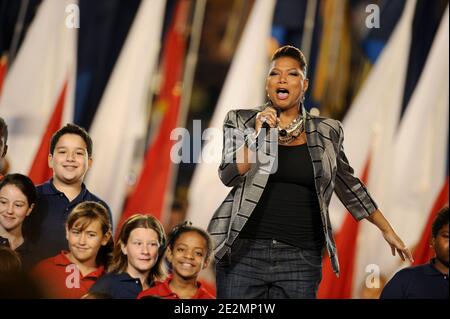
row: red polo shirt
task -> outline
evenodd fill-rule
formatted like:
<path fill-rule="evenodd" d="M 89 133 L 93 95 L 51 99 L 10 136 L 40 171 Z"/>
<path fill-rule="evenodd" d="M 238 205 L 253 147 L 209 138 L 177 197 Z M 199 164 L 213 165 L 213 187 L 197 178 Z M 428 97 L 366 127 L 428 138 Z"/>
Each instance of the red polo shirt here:
<path fill-rule="evenodd" d="M 62 250 L 61 253 L 53 257 L 44 260 L 40 262 L 33 268 L 32 273 L 33 278 L 35 278 L 40 286 L 47 294 L 48 298 L 69 299 L 78 299 L 88 292 L 90 288 L 104 273 L 104 268 L 102 265 L 94 271 L 84 276 L 82 275 L 77 266 L 70 261 L 66 255 L 68 253 Z"/>
<path fill-rule="evenodd" d="M 156 296 L 160 297 L 164 299 L 180 299 L 179 296 L 170 289 L 169 284 L 172 279 L 173 278 L 169 278 L 162 282 L 158 282 L 152 287 L 143 291 L 138 295 L 137 299 L 140 299 L 146 296 Z M 197 282 L 198 288 L 196 294 L 190 299 L 215 299 L 215 297 L 209 293 L 206 289 L 203 288 L 200 282 Z"/>

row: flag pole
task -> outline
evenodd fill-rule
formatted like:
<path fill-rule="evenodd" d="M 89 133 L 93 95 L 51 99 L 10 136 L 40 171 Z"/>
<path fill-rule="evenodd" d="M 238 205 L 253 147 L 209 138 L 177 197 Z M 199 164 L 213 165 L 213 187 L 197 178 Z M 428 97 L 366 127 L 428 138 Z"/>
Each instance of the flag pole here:
<path fill-rule="evenodd" d="M 313 36 L 315 24 L 315 19 L 317 8 L 317 0 L 309 0 L 306 5 L 306 13 L 305 17 L 304 24 L 302 39 L 300 48 L 304 54 L 308 62 L 310 60 L 311 48 L 312 48 Z"/>
<path fill-rule="evenodd" d="M 185 125 L 187 119 L 190 101 L 191 101 L 192 89 L 194 81 L 196 67 L 198 59 L 198 54 L 200 43 L 204 20 L 206 5 L 206 0 L 197 0 L 195 3 L 189 45 L 183 77 L 182 94 L 180 104 L 180 109 L 177 122 L 177 127 L 181 127 Z M 164 224 L 167 222 L 169 217 L 167 213 L 170 211 L 174 196 L 174 191 L 178 173 L 179 166 L 175 166 L 172 162 L 173 169 L 171 171 L 170 182 L 168 183 L 168 187 L 165 193 L 165 197 L 163 211 L 161 218 Z"/>
<path fill-rule="evenodd" d="M 11 66 L 14 60 L 18 50 L 19 45 L 19 41 L 21 36 L 24 25 L 24 22 L 29 3 L 29 0 L 22 0 L 20 4 L 20 7 L 16 23 L 15 22 L 14 34 L 13 34 L 11 46 L 8 61 L 9 59 L 9 65 Z"/>

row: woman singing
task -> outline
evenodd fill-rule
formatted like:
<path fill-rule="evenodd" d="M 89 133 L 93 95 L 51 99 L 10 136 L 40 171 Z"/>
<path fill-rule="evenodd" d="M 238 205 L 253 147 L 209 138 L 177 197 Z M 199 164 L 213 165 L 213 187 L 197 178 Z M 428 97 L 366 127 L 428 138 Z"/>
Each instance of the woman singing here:
<path fill-rule="evenodd" d="M 412 259 L 410 252 L 383 215 L 361 181 L 355 177 L 343 149 L 344 134 L 341 123 L 335 120 L 311 115 L 305 109 L 302 102 L 308 86 L 305 57 L 300 50 L 291 46 L 283 46 L 274 53 L 266 83 L 266 89 L 269 100 L 268 104 L 259 109 L 242 109 L 230 111 L 224 121 L 224 142 L 222 162 L 219 168 L 219 177 L 225 185 L 233 188 L 211 220 L 208 229 L 215 242 L 217 298 L 315 298 L 322 275 L 322 261 L 323 247 L 327 249 L 335 273 L 339 274 L 339 264 L 328 211 L 333 190 L 356 220 L 367 219 L 380 229 L 384 238 L 391 247 L 393 254 L 397 251 L 402 260 Z M 242 136 L 242 143 L 235 142 L 236 137 Z M 277 160 L 266 161 L 272 157 Z"/>

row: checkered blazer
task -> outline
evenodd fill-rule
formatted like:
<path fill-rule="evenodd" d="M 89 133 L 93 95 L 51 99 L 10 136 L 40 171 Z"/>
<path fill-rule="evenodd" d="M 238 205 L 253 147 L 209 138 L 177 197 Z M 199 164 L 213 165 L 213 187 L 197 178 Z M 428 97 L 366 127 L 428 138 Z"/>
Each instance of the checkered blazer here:
<path fill-rule="evenodd" d="M 343 145 L 344 133 L 340 122 L 332 119 L 311 115 L 303 108 L 307 145 L 312 161 L 316 188 L 325 238 L 326 246 L 334 272 L 339 275 L 339 262 L 328 211 L 329 204 L 334 190 L 338 197 L 352 215 L 358 221 L 368 216 L 377 209 L 377 205 L 371 197 L 363 183 L 353 175 L 354 172 L 345 155 Z M 255 120 L 258 109 L 241 109 L 228 112 L 224 122 L 224 145 L 222 155 L 222 162 L 219 168 L 219 176 L 222 182 L 227 186 L 233 187 L 210 221 L 208 230 L 215 243 L 215 257 L 218 261 L 226 254 L 231 252 L 231 246 L 250 217 L 264 190 L 269 176 L 267 172 L 271 172 L 277 160 L 262 161 L 265 164 L 253 164 L 251 169 L 244 175 L 239 174 L 235 159 L 235 155 L 243 144 L 233 143 L 225 133 L 226 129 L 240 132 L 244 135 L 255 127 Z M 277 134 L 267 134 L 263 143 L 266 148 L 277 146 Z M 270 154 L 263 152 L 263 156 L 270 158 Z"/>

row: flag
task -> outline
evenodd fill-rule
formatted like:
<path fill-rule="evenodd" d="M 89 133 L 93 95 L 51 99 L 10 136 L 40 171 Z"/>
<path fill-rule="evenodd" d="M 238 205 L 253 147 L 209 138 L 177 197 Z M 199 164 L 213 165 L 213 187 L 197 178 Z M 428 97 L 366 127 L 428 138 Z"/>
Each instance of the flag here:
<path fill-rule="evenodd" d="M 407 1 L 402 16 L 387 45 L 380 55 L 379 60 L 387 59 L 391 60 L 383 66 L 383 73 L 378 80 L 381 91 L 373 92 L 382 98 L 371 97 L 375 103 L 371 107 L 376 108 L 380 111 L 375 121 L 375 125 L 371 127 L 372 131 L 371 150 L 371 169 L 367 186 L 369 191 L 378 205 L 379 209 L 389 221 L 392 212 L 389 208 L 389 200 L 394 193 L 392 187 L 392 177 L 395 172 L 393 164 L 396 156 L 395 151 L 396 147 L 395 142 L 398 132 L 398 127 L 401 117 L 401 108 L 408 64 L 408 60 L 411 43 L 411 37 L 416 1 Z M 375 265 L 380 269 L 381 276 L 386 276 L 386 271 L 380 262 L 381 256 L 385 256 L 391 262 L 398 262 L 398 257 L 392 256 L 390 247 L 384 240 L 380 231 L 377 227 L 369 222 L 363 222 L 360 227 L 358 238 L 358 245 L 356 257 L 353 290 L 353 296 L 357 297 L 366 287 L 366 279 L 368 275 L 368 266 Z M 379 247 L 378 254 L 374 253 L 375 247 Z M 394 229 L 398 229 L 397 225 L 393 224 Z M 395 52 L 391 51 L 394 47 Z"/>
<path fill-rule="evenodd" d="M 448 57 L 448 43 L 448 30 L 446 39 L 441 27 L 430 52 L 424 69 L 406 110 L 401 120 L 397 118 L 400 123 L 395 132 L 394 142 L 390 151 L 377 151 L 373 160 L 377 160 L 379 164 L 371 174 L 374 178 L 369 181 L 369 188 L 380 205 L 383 213 L 407 246 L 412 247 L 417 241 L 432 205 L 445 179 L 446 154 L 448 138 L 448 61 L 443 61 L 442 56 Z M 372 264 L 377 266 L 382 277 L 389 278 L 399 266 L 405 267 L 408 263 L 401 263 L 399 258 L 393 256 L 387 243 L 380 238 L 381 234 L 377 228 L 365 222 L 361 227 L 360 234 L 356 277 L 354 295 L 362 287 L 368 274 L 364 271 L 367 265 Z M 411 3 L 407 2 L 406 9 Z"/>
<path fill-rule="evenodd" d="M 73 0 L 45 0 L 38 8 L 36 15 L 29 28 L 22 45 L 13 63 L 10 67 L 4 83 L 2 94 L 0 98 L 0 109 L 1 115 L 9 126 L 8 149 L 9 157 L 13 159 L 11 163 L 11 171 L 26 174 L 48 176 L 46 172 L 42 173 L 41 170 L 47 170 L 47 157 L 41 155 L 49 152 L 47 140 L 59 126 L 61 122 L 71 121 L 73 110 L 73 102 L 76 65 L 76 49 L 77 29 L 69 27 L 66 23 L 65 8 L 71 4 L 78 4 Z M 36 182 L 43 182 L 40 177 Z"/>
<path fill-rule="evenodd" d="M 80 22 L 81 28 L 79 29 L 78 42 L 77 79 L 75 96 L 74 123 L 83 127 L 89 132 L 107 85 L 121 52 L 142 1 L 138 0 L 121 1 L 119 0 L 108 0 L 92 1 L 84 0 L 80 2 L 80 9 L 81 13 Z"/>
<path fill-rule="evenodd" d="M 347 156 L 355 172 L 355 176 L 362 177 L 363 169 L 368 166 L 370 160 L 370 168 L 367 174 L 368 178 L 367 182 L 369 191 L 383 212 L 384 198 L 389 191 L 384 188 L 383 182 L 389 179 L 391 169 L 389 165 L 392 157 L 394 139 L 401 107 L 401 101 L 410 41 L 409 37 L 414 9 L 415 1 L 408 1 L 402 16 L 388 42 L 352 104 L 343 122 L 345 134 L 344 147 Z M 361 280 L 364 276 L 368 258 L 372 257 L 376 258 L 366 246 L 372 244 L 372 240 L 380 240 L 381 235 L 376 227 L 364 222 L 358 228 L 357 236 L 353 240 L 358 243 L 354 247 L 358 252 L 346 252 L 345 256 L 355 256 L 353 270 L 353 275 L 347 274 L 348 270 L 342 267 L 341 272 L 342 277 L 354 279 L 350 283 L 339 280 L 338 285 L 351 285 L 353 290 L 352 295 L 358 290 Z M 350 221 L 342 223 L 342 220 L 354 218 L 350 215 L 342 215 L 346 210 L 334 195 L 329 208 L 331 221 L 334 229 L 338 230 L 338 237 L 349 231 L 343 227 L 337 225 L 351 225 Z M 373 232 L 369 238 L 367 232 Z M 345 290 L 336 287 L 340 292 Z M 345 298 L 349 295 L 342 295 L 341 298 Z M 367 258 L 361 260 L 361 255 Z M 329 296 L 322 295 L 323 299 Z M 325 278 L 329 274 L 323 274 Z"/>
<path fill-rule="evenodd" d="M 401 17 L 405 4 L 405 0 L 399 0 L 395 1 L 383 1 L 379 18 L 379 28 L 373 28 L 369 29 L 361 44 L 363 52 L 369 61 L 374 64 L 380 54 L 381 53 L 397 23 Z"/>
<path fill-rule="evenodd" d="M 395 152 L 391 182 L 391 196 L 388 203 L 388 220 L 392 223 L 407 246 L 413 248 L 420 240 L 420 236 L 423 232 L 428 220 L 436 210 L 441 208 L 448 198 L 443 198 L 440 194 L 445 187 L 448 174 L 447 169 L 448 124 L 449 80 L 449 50 L 448 46 L 449 36 L 449 17 L 447 8 L 435 37 L 421 76 L 413 93 L 400 125 L 395 145 Z M 378 246 L 373 252 L 378 256 L 380 266 L 390 276 L 399 264 Z"/>
<path fill-rule="evenodd" d="M 336 237 L 336 245 L 339 255 L 340 266 L 342 270 L 340 276 L 336 277 L 333 271 L 330 259 L 326 255 L 324 259 L 322 282 L 319 288 L 317 296 L 320 299 L 330 298 L 337 299 L 347 299 L 352 297 L 352 292 L 353 276 L 355 263 L 354 263 L 357 245 L 355 238 L 357 238 L 359 227 L 359 223 L 349 216 L 345 220 L 342 229 Z M 370 155 L 368 160 L 361 179 L 363 183 L 367 182 L 370 169 Z"/>
<path fill-rule="evenodd" d="M 61 125 L 62 115 L 64 107 L 67 85 L 65 85 L 59 97 L 54 111 L 50 119 L 44 134 L 41 140 L 41 143 L 30 170 L 29 175 L 28 175 L 35 185 L 43 183 L 49 179 L 52 175 L 52 171 L 48 165 L 48 157 L 50 146 L 50 141 L 53 134 L 59 129 Z"/>
<path fill-rule="evenodd" d="M 127 177 L 131 168 L 136 143 L 145 136 L 147 96 L 151 75 L 154 71 L 160 48 L 160 37 L 162 28 L 165 0 L 155 0 L 153 1 L 142 1 L 114 69 L 111 75 L 90 129 L 90 134 L 94 143 L 93 154 L 93 165 L 86 178 L 86 183 L 91 191 L 108 203 L 112 211 L 114 224 L 119 220 L 123 205 L 127 184 Z"/>
<path fill-rule="evenodd" d="M 184 67 L 185 60 L 186 40 L 184 35 L 184 31 L 186 27 L 186 19 L 190 6 L 189 1 L 181 0 L 177 4 L 173 21 L 167 35 L 164 47 L 162 65 L 163 81 L 161 90 L 157 100 L 156 105 L 165 109 L 161 123 L 155 138 L 152 142 L 146 153 L 145 159 L 141 173 L 135 188 L 126 205 L 124 212 L 121 217 L 119 225 L 127 218 L 136 213 L 143 213 L 152 215 L 160 220 L 164 219 L 164 213 L 166 194 L 168 188 L 173 164 L 170 157 L 171 149 L 175 142 L 171 137 L 171 132 L 176 128 L 180 109 L 181 91 L 181 83 Z"/>
<path fill-rule="evenodd" d="M 416 6 L 412 28 L 412 36 L 407 72 L 407 77 L 405 83 L 403 100 L 402 105 L 402 113 L 404 112 L 415 89 L 418 81 L 421 75 L 436 33 L 438 29 L 444 13 L 445 12 L 446 2 L 436 1 L 418 1 Z"/>
<path fill-rule="evenodd" d="M 385 47 L 348 111 L 343 121 L 345 132 L 344 146 L 346 154 L 349 159 L 356 176 L 361 176 L 367 160 L 374 140 L 379 140 L 379 135 L 383 128 L 383 117 L 389 119 L 393 114 L 398 112 L 399 102 L 402 88 L 402 80 L 404 76 L 401 71 L 406 68 L 407 53 L 409 44 L 409 39 L 403 36 L 408 31 L 412 16 L 413 7 L 409 7 L 408 17 L 405 11 L 401 19 L 402 23 L 399 22 Z M 331 221 L 334 229 L 338 230 L 343 221 L 345 209 L 337 197 L 333 196 L 329 208 Z"/>
<path fill-rule="evenodd" d="M 351 47 L 351 40 L 349 19 L 346 15 L 349 11 L 347 0 L 322 1 L 322 33 L 320 41 L 320 47 L 314 77 L 314 82 L 311 89 L 311 96 L 314 102 L 320 103 L 320 107 L 330 113 L 337 113 L 345 105 L 347 97 L 350 77 Z"/>
<path fill-rule="evenodd" d="M 432 234 L 432 225 L 440 209 L 442 209 L 446 204 L 448 207 L 449 199 L 449 180 L 448 175 L 447 177 L 437 199 L 434 204 L 425 227 L 424 228 L 420 237 L 418 244 L 414 247 L 413 256 L 414 261 L 413 265 L 419 265 L 427 263 L 433 258 L 435 254 L 434 250 L 430 246 L 430 241 Z"/>
<path fill-rule="evenodd" d="M 8 63 L 7 65 L 7 55 L 5 54 L 0 57 L 0 96 L 1 96 L 4 79 L 6 75 Z"/>
<path fill-rule="evenodd" d="M 226 196 L 230 189 L 224 186 L 219 180 L 217 170 L 221 160 L 222 138 L 222 131 L 223 121 L 228 111 L 238 108 L 253 108 L 263 104 L 264 100 L 264 86 L 268 64 L 268 51 L 267 47 L 270 34 L 273 14 L 275 6 L 275 0 L 257 0 L 254 4 L 232 62 L 224 85 L 211 121 L 210 128 L 216 135 L 203 147 L 213 151 L 208 161 L 199 161 L 195 170 L 189 190 L 189 205 L 187 217 L 195 225 L 206 228 L 213 213 Z M 206 191 L 209 196 L 204 196 Z"/>

